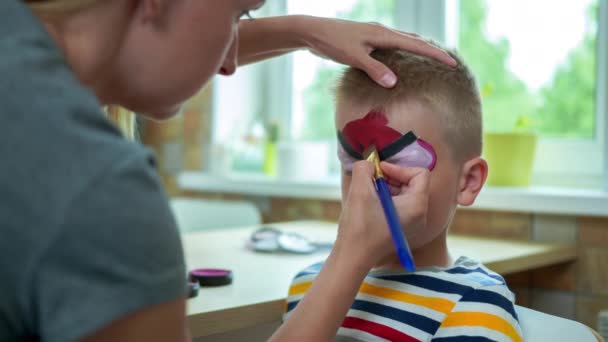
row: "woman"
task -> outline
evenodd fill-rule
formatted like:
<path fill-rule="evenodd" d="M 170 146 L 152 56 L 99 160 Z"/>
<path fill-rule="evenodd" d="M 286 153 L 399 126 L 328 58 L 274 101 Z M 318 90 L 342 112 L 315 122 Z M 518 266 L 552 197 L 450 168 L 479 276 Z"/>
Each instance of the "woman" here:
<path fill-rule="evenodd" d="M 0 136 L 0 178 L 2 237 L 0 244 L 0 340 L 91 341 L 186 341 L 188 337 L 185 313 L 183 255 L 177 230 L 148 151 L 126 140 L 99 109 L 99 105 L 120 106 L 154 119 L 168 118 L 216 73 L 230 75 L 239 66 L 305 47 L 315 53 L 363 69 L 379 83 L 390 88 L 396 82 L 392 72 L 368 56 L 375 47 L 393 47 L 407 49 L 454 64 L 448 55 L 412 36 L 375 25 L 301 16 L 239 21 L 242 16 L 264 4 L 259 0 L 6 0 L 0 2 L 0 103 L 2 122 Z M 372 185 L 373 167 L 364 161 L 355 167 L 351 192 L 340 219 L 338 239 L 322 273 L 291 319 L 272 338 L 276 340 L 328 340 L 334 335 L 365 274 L 384 253 L 381 248 L 389 237 Z M 384 165 L 385 173 L 405 184 L 396 202 L 404 224 L 420 224 L 425 220 L 428 174 L 416 169 L 397 169 Z M 129 117 L 115 111 L 112 116 L 128 131 Z M 328 297 L 338 304 L 324 310 L 319 309 Z"/>

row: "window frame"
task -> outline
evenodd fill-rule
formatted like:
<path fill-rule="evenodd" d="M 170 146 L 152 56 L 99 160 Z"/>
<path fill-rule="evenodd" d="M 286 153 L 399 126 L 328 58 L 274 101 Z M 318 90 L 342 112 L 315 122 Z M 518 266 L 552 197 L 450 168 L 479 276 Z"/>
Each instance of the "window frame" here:
<path fill-rule="evenodd" d="M 596 61 L 595 137 L 591 140 L 570 140 L 551 138 L 539 138 L 536 156 L 533 169 L 532 185 L 570 186 L 608 190 L 608 0 L 599 0 L 599 9 Z M 291 115 L 293 82 L 292 77 L 293 58 L 291 54 L 263 62 L 253 77 L 254 81 L 249 83 L 257 85 L 252 89 L 261 101 L 256 103 L 257 109 L 264 119 L 273 119 L 279 122 L 280 126 L 289 128 L 281 132 L 281 140 L 289 141 L 293 140 Z M 456 45 L 458 36 L 457 27 L 452 21 L 456 20 L 449 14 L 459 7 L 459 0 L 395 0 L 395 16 L 394 21 L 397 29 L 410 32 L 414 32 L 452 46 Z M 281 15 L 287 13 L 287 0 L 277 0 L 268 3 L 261 12 L 261 16 Z M 214 112 L 214 127 L 218 121 Z"/>
<path fill-rule="evenodd" d="M 577 139 L 539 138 L 534 163 L 532 185 L 549 185 L 572 186 L 588 188 L 603 188 L 608 191 L 608 47 L 607 36 L 608 26 L 608 0 L 598 0 L 600 7 L 599 11 L 596 59 L 595 131 L 594 138 L 589 140 Z M 395 22 L 398 29 L 417 33 L 426 37 L 430 37 L 449 46 L 456 46 L 458 36 L 456 18 L 451 18 L 449 12 L 459 9 L 459 0 L 407 0 L 396 1 Z"/>

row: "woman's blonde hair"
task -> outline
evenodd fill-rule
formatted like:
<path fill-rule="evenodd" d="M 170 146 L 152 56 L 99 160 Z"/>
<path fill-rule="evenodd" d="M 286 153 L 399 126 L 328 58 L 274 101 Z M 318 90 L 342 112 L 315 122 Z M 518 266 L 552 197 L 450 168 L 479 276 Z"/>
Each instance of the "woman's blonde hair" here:
<path fill-rule="evenodd" d="M 105 0 L 23 0 L 36 14 L 43 16 L 59 16 L 75 12 L 87 8 Z M 135 118 L 133 113 L 119 106 L 113 105 L 105 107 L 105 111 L 109 119 L 114 122 L 126 137 L 133 139 L 135 135 Z"/>

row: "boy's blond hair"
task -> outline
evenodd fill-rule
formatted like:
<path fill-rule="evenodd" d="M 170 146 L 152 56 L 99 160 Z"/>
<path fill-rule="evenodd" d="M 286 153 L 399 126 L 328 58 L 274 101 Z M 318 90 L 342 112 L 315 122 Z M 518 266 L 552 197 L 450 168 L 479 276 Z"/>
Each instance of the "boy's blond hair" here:
<path fill-rule="evenodd" d="M 451 67 L 428 57 L 424 57 L 400 50 L 377 50 L 371 53 L 372 57 L 387 65 L 397 75 L 398 81 L 394 88 L 388 89 L 379 86 L 362 71 L 351 67 L 346 70 L 340 79 L 336 89 L 338 103 L 347 102 L 354 103 L 362 106 L 385 107 L 399 101 L 418 100 L 431 107 L 432 111 L 438 115 L 443 128 L 446 141 L 451 147 L 455 160 L 459 162 L 481 155 L 482 143 L 482 133 L 481 100 L 474 76 L 459 56 L 455 52 L 449 51 L 450 55 L 458 61 L 458 67 Z"/>

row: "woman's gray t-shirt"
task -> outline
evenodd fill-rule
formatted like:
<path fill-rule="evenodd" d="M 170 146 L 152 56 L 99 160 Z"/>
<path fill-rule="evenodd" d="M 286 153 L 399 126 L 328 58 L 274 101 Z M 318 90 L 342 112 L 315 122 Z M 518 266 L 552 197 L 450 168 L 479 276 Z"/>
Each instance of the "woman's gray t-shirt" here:
<path fill-rule="evenodd" d="M 0 5 L 0 341 L 36 339 L 47 341 L 72 341 L 91 334 L 114 320 L 147 307 L 185 297 L 185 272 L 182 247 L 176 225 L 154 167 L 151 155 L 145 148 L 124 139 L 103 114 L 94 96 L 79 84 L 37 19 L 17 0 L 1 0 Z"/>

